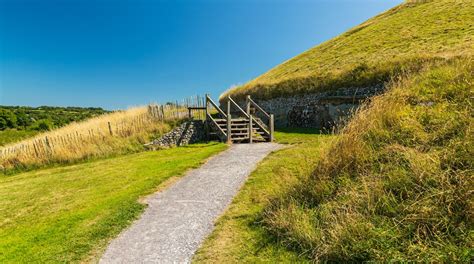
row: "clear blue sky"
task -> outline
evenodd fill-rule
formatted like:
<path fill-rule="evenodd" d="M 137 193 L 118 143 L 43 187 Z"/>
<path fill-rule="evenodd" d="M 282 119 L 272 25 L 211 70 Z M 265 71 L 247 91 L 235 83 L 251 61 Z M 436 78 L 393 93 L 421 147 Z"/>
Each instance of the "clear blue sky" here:
<path fill-rule="evenodd" d="M 323 1 L 273 0 L 238 1 L 224 0 L 169 1 L 149 0 L 0 0 L 0 105 L 100 106 L 109 109 L 125 108 L 129 106 L 179 99 L 190 95 L 210 93 L 215 97 L 232 85 L 245 83 L 284 61 L 322 42 L 340 34 L 371 17 L 398 4 L 400 0 Z"/>

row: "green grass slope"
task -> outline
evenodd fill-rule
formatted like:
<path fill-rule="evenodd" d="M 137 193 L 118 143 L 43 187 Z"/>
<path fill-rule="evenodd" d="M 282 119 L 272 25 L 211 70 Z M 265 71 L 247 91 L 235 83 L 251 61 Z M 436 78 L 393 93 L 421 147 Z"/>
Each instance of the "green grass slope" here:
<path fill-rule="evenodd" d="M 145 195 L 155 192 L 158 188 L 162 188 L 164 182 L 173 177 L 182 175 L 188 169 L 199 166 L 205 159 L 227 147 L 222 143 L 209 143 L 158 151 L 133 154 L 75 165 L 39 170 L 14 175 L 0 177 L 0 263 L 63 263 L 94 262 L 110 239 L 116 235 L 143 211 L 145 205 L 138 202 Z"/>
<path fill-rule="evenodd" d="M 270 98 L 289 95 L 301 94 L 347 87 L 363 86 L 386 82 L 406 69 L 418 69 L 427 61 L 435 60 L 471 54 L 474 46 L 474 5 L 472 1 L 440 0 L 436 1 L 409 1 L 385 12 L 367 21 L 343 34 L 311 49 L 283 63 L 257 78 L 244 85 L 228 91 L 224 94 L 239 98 L 249 94 L 257 98 Z"/>
<path fill-rule="evenodd" d="M 337 141 L 325 150 L 310 177 L 301 179 L 286 191 L 273 198 L 262 214 L 262 223 L 269 232 L 279 238 L 279 242 L 294 250 L 309 259 L 319 262 L 362 262 L 366 261 L 385 262 L 457 262 L 470 263 L 474 258 L 474 146 L 474 64 L 471 58 L 434 63 L 426 66 L 415 74 L 409 74 L 400 80 L 391 84 L 389 92 L 374 99 L 370 105 L 358 112 L 339 137 Z"/>
<path fill-rule="evenodd" d="M 1 131 L 0 132 L 0 147 L 14 142 L 20 141 L 27 138 L 32 137 L 37 134 L 39 133 L 39 131 L 31 130 L 22 130 L 9 129 Z"/>

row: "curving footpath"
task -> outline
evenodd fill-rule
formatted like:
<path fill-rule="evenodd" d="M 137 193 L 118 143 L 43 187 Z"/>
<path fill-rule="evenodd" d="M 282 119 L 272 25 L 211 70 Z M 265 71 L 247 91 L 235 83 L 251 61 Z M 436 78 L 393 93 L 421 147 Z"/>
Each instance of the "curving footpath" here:
<path fill-rule="evenodd" d="M 235 144 L 225 151 L 212 158 L 205 164 L 199 168 L 188 172 L 185 176 L 172 186 L 164 191 L 154 194 L 147 198 L 148 206 L 141 218 L 134 222 L 131 227 L 123 232 L 109 245 L 99 263 L 189 263 L 193 255 L 207 235 L 212 231 L 214 222 L 230 203 L 247 177 L 261 160 L 271 152 L 280 148 L 280 145 L 273 143 L 259 143 L 257 144 Z"/>

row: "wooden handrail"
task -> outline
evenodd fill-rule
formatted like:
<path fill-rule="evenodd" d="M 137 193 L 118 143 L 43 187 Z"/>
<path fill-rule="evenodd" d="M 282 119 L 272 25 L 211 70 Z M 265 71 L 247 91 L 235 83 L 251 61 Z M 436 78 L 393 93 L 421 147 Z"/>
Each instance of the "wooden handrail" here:
<path fill-rule="evenodd" d="M 257 120 L 259 119 L 254 118 L 253 120 L 254 124 L 255 124 L 261 128 L 264 132 L 265 133 L 268 135 L 270 135 L 270 133 L 264 125 L 260 123 L 261 122 Z"/>
<path fill-rule="evenodd" d="M 204 110 L 207 108 L 205 107 L 188 107 L 188 110 Z"/>
<path fill-rule="evenodd" d="M 227 118 L 227 116 L 222 109 L 220 109 L 210 97 L 206 95 L 206 101 L 211 103 L 212 106 L 218 110 L 218 112 L 226 118 Z"/>
<path fill-rule="evenodd" d="M 227 135 L 217 123 L 208 112 L 207 116 L 209 120 L 211 120 L 222 134 L 227 137 Z"/>
<path fill-rule="evenodd" d="M 268 118 L 270 118 L 270 115 L 266 112 L 257 104 L 252 100 L 250 96 L 247 97 L 247 98 L 252 105 L 253 105 Z"/>
<path fill-rule="evenodd" d="M 248 96 L 246 106 L 247 112 L 242 109 L 229 95 L 227 98 L 227 114 L 206 94 L 206 117 L 207 123 L 206 127 L 207 131 L 211 126 L 211 125 L 217 127 L 216 131 L 221 140 L 226 140 L 228 143 L 232 143 L 232 125 L 235 120 L 239 120 L 245 124 L 248 129 L 248 139 L 249 143 L 254 143 L 253 132 L 255 127 L 258 127 L 265 136 L 268 136 L 267 141 L 273 142 L 274 126 L 274 118 L 273 114 L 270 114 L 265 111 Z M 252 105 L 268 119 L 268 125 L 262 120 L 253 116 L 250 112 L 250 106 Z M 224 119 L 216 119 L 209 113 L 208 109 L 209 103 L 213 106 Z M 231 113 L 231 103 L 242 113 L 244 117 L 233 119 Z M 222 123 L 218 123 L 217 121 L 222 122 L 226 120 L 226 133 L 222 127 L 221 128 Z M 241 140 L 246 138 L 236 137 L 235 140 Z M 189 111 L 191 111 L 190 107 Z"/>
<path fill-rule="evenodd" d="M 237 103 L 229 96 L 228 95 L 228 100 L 238 108 L 238 110 L 240 110 L 247 118 L 251 118 L 250 117 Z"/>

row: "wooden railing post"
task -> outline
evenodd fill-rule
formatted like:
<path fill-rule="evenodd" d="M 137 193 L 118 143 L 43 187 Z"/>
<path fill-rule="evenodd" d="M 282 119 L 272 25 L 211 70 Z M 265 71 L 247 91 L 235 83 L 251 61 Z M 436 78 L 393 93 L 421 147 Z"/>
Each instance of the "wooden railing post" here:
<path fill-rule="evenodd" d="M 228 97 L 227 104 L 227 136 L 227 143 L 231 143 L 231 122 L 232 122 L 230 110 L 230 106 L 231 102 L 230 101 L 230 97 Z"/>
<path fill-rule="evenodd" d="M 209 94 L 205 94 L 205 115 L 204 122 L 205 132 L 206 140 L 209 141 L 210 139 L 210 120 L 208 120 L 208 112 L 209 114 L 208 105 L 208 100 Z"/>
<path fill-rule="evenodd" d="M 251 116 L 250 115 L 250 95 L 247 95 L 246 100 L 246 109 L 247 115 Z"/>
<path fill-rule="evenodd" d="M 270 114 L 269 126 L 270 132 L 270 142 L 273 142 L 274 138 L 274 115 L 272 114 Z"/>
<path fill-rule="evenodd" d="M 227 115 L 227 142 L 229 145 L 232 141 L 231 134 L 231 115 L 229 112 Z"/>
<path fill-rule="evenodd" d="M 253 118 L 250 114 L 249 117 L 249 132 L 248 130 L 249 136 L 249 143 L 252 144 L 253 142 Z"/>
<path fill-rule="evenodd" d="M 209 110 L 208 109 L 208 99 L 209 95 L 208 94 L 204 95 L 206 96 L 205 101 L 205 109 L 206 107 L 205 112 L 205 114 L 206 118 L 207 118 Z"/>

